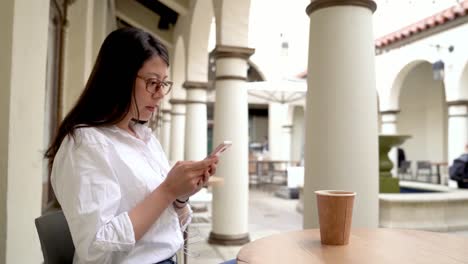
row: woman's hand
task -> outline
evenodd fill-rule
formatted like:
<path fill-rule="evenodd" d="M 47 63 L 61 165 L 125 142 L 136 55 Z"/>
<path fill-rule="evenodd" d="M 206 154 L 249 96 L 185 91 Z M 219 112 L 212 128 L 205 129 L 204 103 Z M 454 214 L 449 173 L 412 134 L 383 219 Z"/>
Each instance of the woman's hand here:
<path fill-rule="evenodd" d="M 207 180 L 208 182 L 209 177 L 214 175 L 216 172 L 217 165 L 219 160 L 217 156 L 211 156 L 211 155 L 204 159 L 216 158 L 216 162 L 213 164 L 211 164 L 209 170 L 207 171 L 208 175 L 208 178 L 205 183 L 206 184 Z"/>
<path fill-rule="evenodd" d="M 210 176 L 214 175 L 216 171 L 217 164 L 219 160 L 220 159 L 216 156 L 208 156 L 205 160 L 211 159 L 215 159 L 215 162 L 209 166 L 209 168 L 205 171 L 203 176 L 199 178 L 197 185 L 197 188 L 192 192 L 186 195 L 179 197 L 176 198 L 181 201 L 185 201 L 189 199 L 189 197 L 195 194 L 199 191 L 205 186 L 207 186 Z"/>
<path fill-rule="evenodd" d="M 164 182 L 163 183 L 165 187 L 171 195 L 174 201 L 177 198 L 185 200 L 190 196 L 199 191 L 208 180 L 210 175 L 208 172 L 214 165 L 215 168 L 218 161 L 218 157 L 209 157 L 203 160 L 195 162 L 193 161 L 181 161 L 177 162 L 174 166 L 169 172 Z"/>

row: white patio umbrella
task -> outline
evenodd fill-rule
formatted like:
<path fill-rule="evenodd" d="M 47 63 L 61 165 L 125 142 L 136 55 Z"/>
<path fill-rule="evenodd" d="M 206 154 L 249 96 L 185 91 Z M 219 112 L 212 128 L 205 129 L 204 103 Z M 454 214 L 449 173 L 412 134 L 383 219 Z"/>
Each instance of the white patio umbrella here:
<path fill-rule="evenodd" d="M 289 103 L 293 103 L 304 99 L 306 95 L 307 89 L 307 84 L 306 80 L 302 79 L 282 79 L 280 80 L 267 81 L 253 82 L 247 82 L 246 84 L 248 92 L 250 98 L 256 98 L 266 102 Z"/>

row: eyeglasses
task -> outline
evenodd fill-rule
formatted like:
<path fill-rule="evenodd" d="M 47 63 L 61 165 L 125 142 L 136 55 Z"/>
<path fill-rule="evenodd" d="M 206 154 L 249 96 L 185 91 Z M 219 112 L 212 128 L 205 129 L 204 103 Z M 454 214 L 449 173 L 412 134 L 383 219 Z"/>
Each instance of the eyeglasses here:
<path fill-rule="evenodd" d="M 158 92 L 162 89 L 163 94 L 166 95 L 170 92 L 173 85 L 173 81 L 159 81 L 158 79 L 154 78 L 145 78 L 141 76 L 137 75 L 137 78 L 139 78 L 145 81 L 146 85 L 146 90 L 152 95 Z"/>

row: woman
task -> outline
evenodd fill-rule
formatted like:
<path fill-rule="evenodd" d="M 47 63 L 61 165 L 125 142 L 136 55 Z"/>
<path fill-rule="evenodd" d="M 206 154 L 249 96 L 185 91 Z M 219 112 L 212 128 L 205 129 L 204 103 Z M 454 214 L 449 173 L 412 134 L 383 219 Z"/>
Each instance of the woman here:
<path fill-rule="evenodd" d="M 169 61 L 167 50 L 161 42 L 145 32 L 137 29 L 127 28 L 114 31 L 104 40 L 91 75 L 79 100 L 60 125 L 57 135 L 46 153 L 52 171 L 51 180 L 54 191 L 68 222 L 75 247 L 74 263 L 173 263 L 173 257 L 183 244 L 183 231 L 190 221 L 191 211 L 187 203 L 189 197 L 200 189 L 215 172 L 218 158 L 210 157 L 198 162 L 186 161 L 176 163 L 171 170 L 160 144 L 149 128 L 143 125 L 158 109 L 163 98 L 170 90 L 173 83 L 167 80 Z"/>

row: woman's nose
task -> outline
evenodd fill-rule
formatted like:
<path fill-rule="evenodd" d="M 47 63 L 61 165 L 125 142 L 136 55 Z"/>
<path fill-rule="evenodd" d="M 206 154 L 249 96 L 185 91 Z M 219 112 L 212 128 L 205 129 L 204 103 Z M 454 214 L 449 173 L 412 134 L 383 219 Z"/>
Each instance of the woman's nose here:
<path fill-rule="evenodd" d="M 165 95 L 163 89 L 158 89 L 153 95 L 154 98 L 163 98 Z"/>

